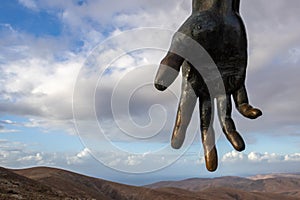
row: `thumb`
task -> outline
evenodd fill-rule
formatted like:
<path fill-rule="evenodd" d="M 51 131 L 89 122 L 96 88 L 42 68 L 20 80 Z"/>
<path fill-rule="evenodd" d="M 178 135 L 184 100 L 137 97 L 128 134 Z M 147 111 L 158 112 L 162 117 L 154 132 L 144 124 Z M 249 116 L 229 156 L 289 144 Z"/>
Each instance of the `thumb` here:
<path fill-rule="evenodd" d="M 163 91 L 169 87 L 174 81 L 178 75 L 181 66 L 184 61 L 184 59 L 180 56 L 171 52 L 168 52 L 167 54 L 162 60 L 159 67 L 155 80 L 155 86 L 158 90 Z"/>

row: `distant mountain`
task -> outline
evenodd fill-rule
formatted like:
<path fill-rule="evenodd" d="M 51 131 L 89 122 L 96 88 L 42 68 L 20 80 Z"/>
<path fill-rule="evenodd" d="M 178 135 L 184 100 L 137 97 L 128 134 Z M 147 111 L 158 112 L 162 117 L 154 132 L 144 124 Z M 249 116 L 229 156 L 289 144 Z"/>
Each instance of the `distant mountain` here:
<path fill-rule="evenodd" d="M 300 179 L 300 173 L 296 174 L 271 174 L 259 175 L 248 177 L 248 179 L 254 180 L 267 179 L 274 178 L 283 177 L 292 178 L 296 178 Z"/>
<path fill-rule="evenodd" d="M 29 199 L 37 200 L 42 199 L 56 200 L 60 199 L 71 200 L 75 199 L 86 200 L 113 200 L 169 200 L 173 199 L 180 200 L 229 200 L 233 199 L 250 200 L 254 199 L 261 200 L 293 200 L 300 199 L 299 190 L 300 192 L 300 178 L 296 176 L 281 177 L 276 177 L 254 180 L 236 177 L 226 177 L 211 179 L 191 179 L 175 182 L 161 182 L 143 187 L 138 187 L 125 185 L 86 176 L 64 170 L 44 167 L 17 170 L 12 170 L 0 168 L 0 200 Z"/>
<path fill-rule="evenodd" d="M 226 188 L 230 189 L 230 191 L 234 190 L 238 190 L 257 194 L 261 193 L 266 194 L 283 195 L 300 199 L 300 176 L 291 174 L 279 174 L 277 175 L 274 174 L 270 175 L 264 175 L 256 176 L 251 178 L 229 177 L 223 177 L 211 179 L 189 179 L 181 181 L 172 182 L 168 181 L 147 185 L 146 187 L 154 189 L 169 188 L 177 188 L 181 189 L 200 193 L 214 190 L 218 191 L 221 187 L 223 191 Z"/>

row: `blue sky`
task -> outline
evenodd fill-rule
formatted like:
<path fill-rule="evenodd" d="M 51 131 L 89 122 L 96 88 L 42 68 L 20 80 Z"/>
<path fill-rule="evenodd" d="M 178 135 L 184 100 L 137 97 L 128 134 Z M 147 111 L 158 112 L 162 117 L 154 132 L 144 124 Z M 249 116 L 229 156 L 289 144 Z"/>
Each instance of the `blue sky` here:
<path fill-rule="evenodd" d="M 249 63 L 247 85 L 251 103 L 261 108 L 264 113 L 263 117 L 253 121 L 245 119 L 235 111 L 233 115 L 238 128 L 247 142 L 246 152 L 236 153 L 222 135 L 218 141 L 218 149 L 220 165 L 217 172 L 211 174 L 205 170 L 202 149 L 199 136 L 197 112 L 194 116 L 195 123 L 191 126 L 189 135 L 196 135 L 194 142 L 181 151 L 172 151 L 168 145 L 177 105 L 177 99 L 171 92 L 159 93 L 150 87 L 149 83 L 164 52 L 156 49 L 146 50 L 137 36 L 122 38 L 123 31 L 153 27 L 159 30 L 176 30 L 189 15 L 191 6 L 189 1 L 175 0 L 160 1 L 130 0 L 122 2 L 97 0 L 76 1 L 44 0 L 3 0 L 0 6 L 0 153 L 0 165 L 5 167 L 20 168 L 41 165 L 59 167 L 110 180 L 133 184 L 143 184 L 160 180 L 174 180 L 195 177 L 211 177 L 227 175 L 247 176 L 257 174 L 281 172 L 298 173 L 300 164 L 300 109 L 298 88 L 299 83 L 300 28 L 296 25 L 300 16 L 296 8 L 300 6 L 299 0 L 290 0 L 288 4 L 282 0 L 274 0 L 272 5 L 263 0 L 243 0 L 242 13 L 248 30 L 249 46 Z M 147 125 L 152 117 L 152 126 L 137 129 L 134 133 L 123 107 L 118 107 L 116 120 L 111 105 L 112 98 L 117 105 L 123 105 L 132 87 L 138 83 L 145 85 L 133 93 L 129 109 L 132 119 L 142 126 Z M 102 77 L 94 74 L 80 84 L 77 79 L 83 71 L 92 61 L 96 61 L 94 70 L 100 70 L 101 64 L 111 61 L 111 67 L 104 70 L 111 72 Z M 153 46 L 167 46 L 170 38 L 168 34 L 159 36 L 149 30 L 144 36 L 153 37 Z M 120 45 L 134 45 L 145 50 L 126 54 L 116 60 L 115 55 L 120 55 Z M 137 137 L 150 136 L 161 124 L 165 118 L 165 126 L 156 134 L 146 140 L 134 140 L 123 133 L 130 133 Z M 100 50 L 101 44 L 112 36 L 114 44 L 111 49 Z M 107 148 L 107 138 L 123 151 L 110 152 Z M 132 174 L 115 170 L 143 172 L 143 169 L 153 169 L 164 168 L 150 173 Z M 149 107 L 160 103 L 167 111 L 167 119 L 158 107 L 154 107 L 148 116 Z M 180 79 L 172 87 L 173 93 L 179 93 Z M 116 85 L 121 80 L 120 88 L 113 99 L 112 95 Z M 135 71 L 137 66 L 150 66 L 140 73 Z M 95 104 L 98 121 L 93 120 L 92 109 Z M 97 122 L 102 127 L 107 137 L 101 136 Z M 80 106 L 75 108 L 75 120 L 72 105 L 75 101 Z M 78 94 L 73 97 L 74 87 Z M 217 133 L 221 132 L 216 122 Z M 166 151 L 159 151 L 162 147 L 166 147 Z"/>
<path fill-rule="evenodd" d="M 44 36 L 48 35 L 55 36 L 59 36 L 62 32 L 63 26 L 57 15 L 54 13 L 49 12 L 45 10 L 37 11 L 32 10 L 27 8 L 23 6 L 16 6 L 20 3 L 17 1 L 4 1 L 1 5 L 1 9 L 2 11 L 0 15 L 1 19 L 1 23 L 13 25 L 14 29 L 18 31 L 26 32 L 35 36 Z"/>

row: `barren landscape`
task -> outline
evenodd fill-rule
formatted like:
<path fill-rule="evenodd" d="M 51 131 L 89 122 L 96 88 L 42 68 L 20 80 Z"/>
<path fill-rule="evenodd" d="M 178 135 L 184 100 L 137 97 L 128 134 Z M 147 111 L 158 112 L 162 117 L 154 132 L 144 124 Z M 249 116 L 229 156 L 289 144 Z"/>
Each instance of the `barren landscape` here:
<path fill-rule="evenodd" d="M 249 199 L 266 200 L 275 200 L 279 199 L 292 200 L 300 199 L 300 176 L 296 174 L 283 174 L 261 175 L 249 178 L 231 177 L 223 177 L 211 179 L 201 179 L 201 178 L 178 181 L 171 181 L 161 182 L 141 187 L 132 186 L 121 184 L 86 176 L 71 172 L 59 169 L 44 167 L 15 170 L 0 168 L 0 199 L 6 200 L 11 199 L 84 199 L 110 200 L 114 199 L 123 200 L 173 199 L 182 200 L 205 200 L 218 199 L 223 200 L 236 199 L 251 200 Z"/>

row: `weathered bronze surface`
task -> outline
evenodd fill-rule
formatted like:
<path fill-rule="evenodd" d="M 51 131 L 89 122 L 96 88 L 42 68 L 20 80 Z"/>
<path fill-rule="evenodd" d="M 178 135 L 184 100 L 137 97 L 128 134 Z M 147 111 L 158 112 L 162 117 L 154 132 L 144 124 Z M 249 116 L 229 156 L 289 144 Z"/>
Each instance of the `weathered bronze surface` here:
<path fill-rule="evenodd" d="M 161 62 L 155 81 L 155 87 L 159 90 L 163 91 L 174 81 L 181 67 L 183 76 L 182 85 L 182 92 L 178 108 L 176 122 L 173 132 L 171 144 L 173 148 L 178 149 L 182 146 L 185 136 L 197 99 L 199 99 L 200 111 L 200 122 L 206 165 L 208 171 L 216 171 L 218 162 L 214 131 L 211 125 L 213 120 L 214 110 L 214 99 L 217 99 L 217 111 L 219 119 L 223 132 L 234 148 L 238 151 L 243 151 L 245 148 L 245 144 L 241 136 L 237 131 L 233 120 L 231 116 L 232 109 L 231 96 L 232 94 L 237 110 L 244 116 L 251 119 L 255 119 L 263 114 L 260 110 L 252 107 L 249 103 L 245 86 L 245 82 L 247 63 L 247 39 L 246 30 L 239 12 L 240 0 L 193 0 L 193 10 L 191 15 L 178 30 L 178 32 L 187 36 L 198 42 L 208 53 L 215 63 L 224 84 L 225 93 L 216 93 L 212 95 L 208 89 L 206 78 L 196 69 L 203 66 L 194 66 L 186 59 L 180 55 L 173 53 L 172 48 L 187 48 L 185 44 L 180 40 L 173 38 L 170 50 Z M 164 66 L 167 66 L 177 72 L 175 75 L 170 75 L 170 70 Z"/>

